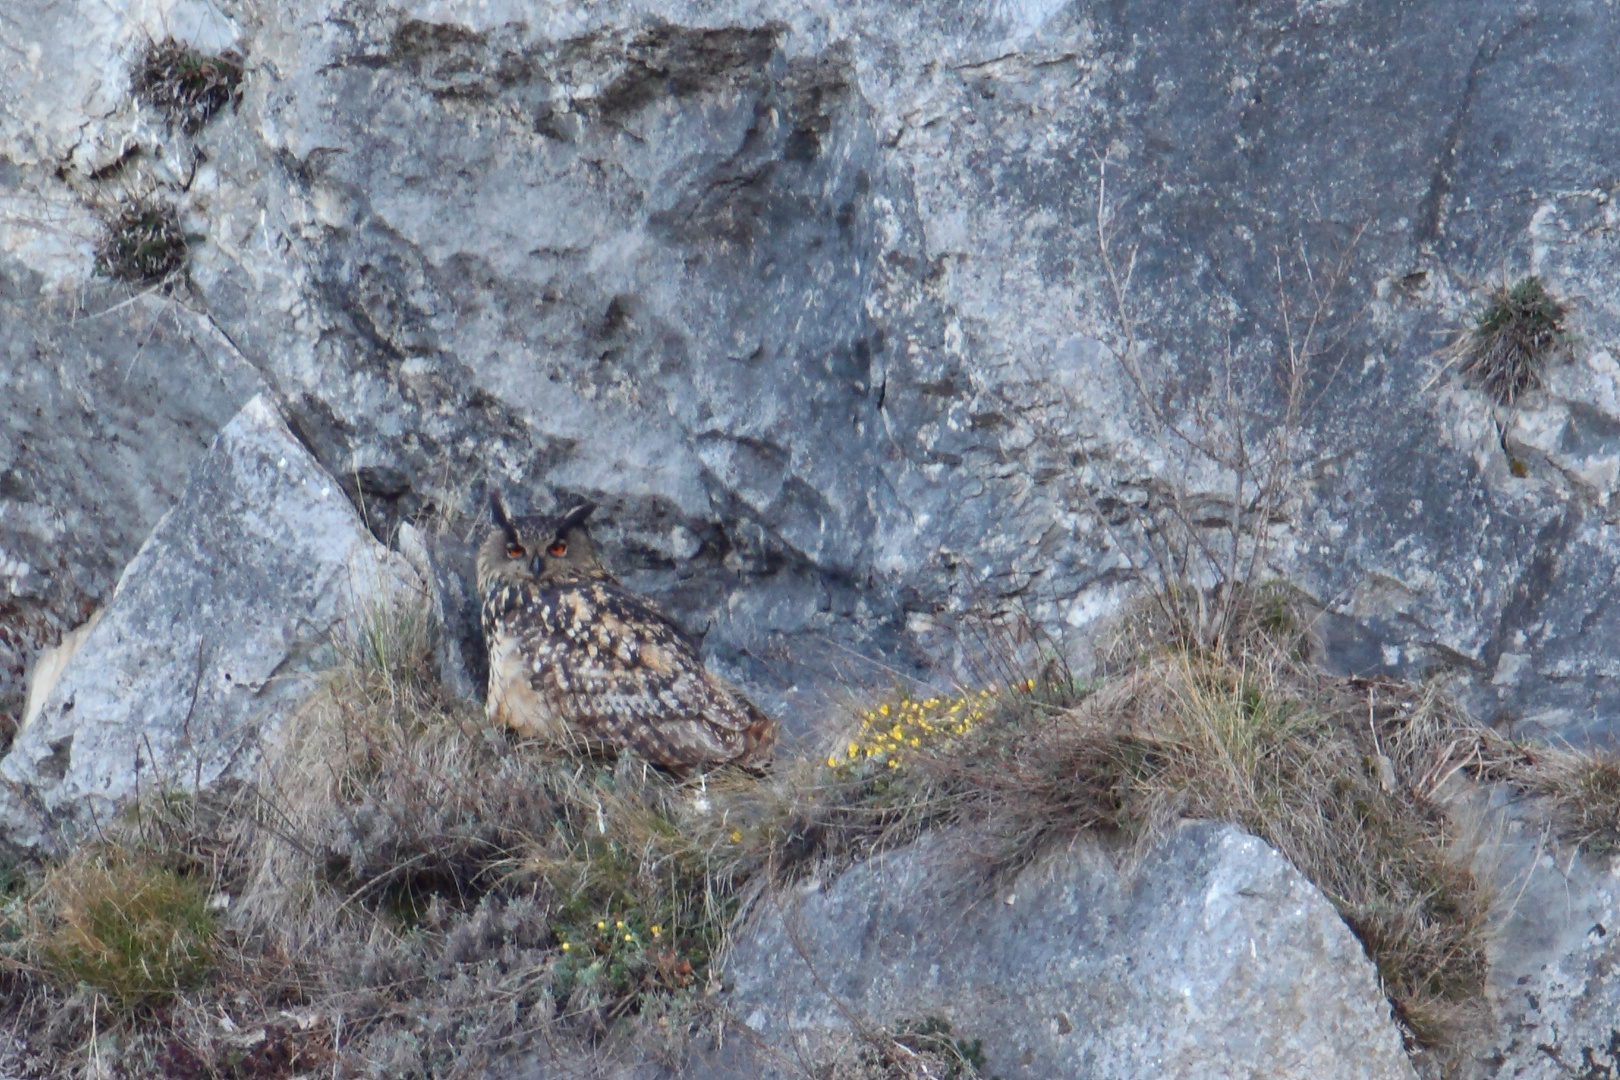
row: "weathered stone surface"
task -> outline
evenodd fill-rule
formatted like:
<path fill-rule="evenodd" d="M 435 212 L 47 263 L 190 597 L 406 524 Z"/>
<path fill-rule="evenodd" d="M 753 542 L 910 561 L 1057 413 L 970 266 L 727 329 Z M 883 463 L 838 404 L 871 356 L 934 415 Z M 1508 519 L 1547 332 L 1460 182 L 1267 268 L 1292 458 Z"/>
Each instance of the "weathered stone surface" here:
<path fill-rule="evenodd" d="M 1544 825 L 1544 815 L 1516 801 L 1508 790 L 1496 790 L 1494 812 L 1496 842 L 1485 848 L 1475 870 L 1490 879 L 1500 910 L 1500 923 L 1489 943 L 1490 972 L 1487 993 L 1497 1026 L 1469 1061 L 1472 1077 L 1550 1080 L 1574 1076 L 1599 1078 L 1620 1075 L 1620 870 L 1620 860 L 1613 853 L 1595 854 L 1559 841 Z"/>
<path fill-rule="evenodd" d="M 713 1064 L 714 1075 L 777 1075 L 783 1062 L 815 1061 L 851 1029 L 852 1019 L 879 1028 L 936 1015 L 950 1021 L 955 1036 L 982 1041 L 987 1073 L 1009 1079 L 1062 1077 L 1412 1077 L 1412 1072 L 1371 963 L 1326 899 L 1268 845 L 1229 826 L 1186 824 L 1123 876 L 1104 852 L 1081 844 L 1028 871 L 992 896 L 974 888 L 936 840 L 855 868 L 827 886 L 785 897 L 742 934 L 728 961 L 729 1005 L 749 1030 L 730 1037 L 730 1060 Z"/>
<path fill-rule="evenodd" d="M 428 589 L 428 601 L 435 629 L 433 659 L 440 685 L 454 697 L 481 707 L 486 697 L 487 664 L 478 614 L 480 606 L 470 585 L 475 582 L 475 549 L 443 533 L 426 534 L 406 521 L 397 530 L 397 548 Z"/>
<path fill-rule="evenodd" d="M 1222 477 L 1155 426 L 1117 358 L 1123 327 L 1095 243 L 1099 159 L 1110 160 L 1116 253 L 1136 266 L 1126 299 L 1153 396 L 1188 423 L 1226 355 L 1261 428 L 1275 359 L 1311 304 L 1314 275 L 1349 250 L 1347 279 L 1325 312 L 1296 520 L 1275 560 L 1345 622 L 1329 639 L 1342 666 L 1412 672 L 1450 664 L 1473 680 L 1475 707 L 1578 739 L 1607 732 L 1620 707 L 1604 632 L 1619 549 L 1607 506 L 1620 417 L 1613 415 L 1613 206 L 1615 11 L 1583 0 L 1519 7 L 1461 0 L 1345 5 L 1030 4 L 985 10 L 949 5 L 612 2 L 570 6 L 339 0 L 80 2 L 9 13 L 0 33 L 15 56 L 1 125 L 9 185 L 62 226 L 7 230 L 8 276 L 37 273 L 63 291 L 86 279 L 94 214 L 143 188 L 174 200 L 199 236 L 187 298 L 280 393 L 326 467 L 366 503 L 379 533 L 432 507 L 462 520 L 492 477 L 537 501 L 597 496 L 612 559 L 706 639 L 711 661 L 811 727 L 821 701 L 810 688 L 862 676 L 836 659 L 858 654 L 914 671 L 931 656 L 954 662 L 951 627 L 964 609 L 1018 603 L 1078 639 L 1128 595 L 1144 556 L 1102 523 L 1179 485 L 1219 517 Z M 1428 387 L 1434 345 L 1504 268 L 1538 272 L 1571 301 L 1583 359 L 1509 418 L 1453 378 Z M 119 81 L 147 32 L 248 55 L 246 98 L 191 141 L 127 98 Z M 140 530 L 67 545 L 52 576 L 80 586 L 9 618 L 18 627 L 106 591 L 82 566 L 132 552 Z M 146 473 L 182 455 L 161 439 L 131 449 L 121 475 L 63 481 L 69 504 L 116 480 L 148 502 L 174 496 Z M 46 504 L 49 478 L 21 470 L 0 525 L 0 548 L 42 546 L 23 509 Z M 41 324 L 24 318 L 7 336 L 26 348 Z M 89 352 L 105 366 L 135 327 Z"/>
<path fill-rule="evenodd" d="M 125 565 L 162 515 L 177 502 L 188 473 L 226 422 L 262 385 L 256 374 L 208 325 L 170 299 L 152 294 L 132 301 L 124 290 L 97 283 L 72 296 L 52 292 L 45 277 L 0 254 L 0 476 L 0 732 L 2 749 L 21 716 L 25 673 L 38 655 L 107 598 Z M 0 221 L 7 212 L 3 165 L 0 161 Z"/>
<path fill-rule="evenodd" d="M 223 778 L 242 778 L 255 761 L 260 731 L 308 692 L 310 670 L 330 660 L 332 632 L 343 620 L 403 589 L 421 587 L 408 565 L 375 542 L 342 492 L 286 427 L 269 399 L 252 399 L 224 429 L 193 473 L 177 506 L 166 515 L 126 569 L 108 605 L 0 766 L 5 789 L 4 837 L 16 845 L 53 848 L 106 820 L 118 802 L 140 790 L 209 788 Z"/>

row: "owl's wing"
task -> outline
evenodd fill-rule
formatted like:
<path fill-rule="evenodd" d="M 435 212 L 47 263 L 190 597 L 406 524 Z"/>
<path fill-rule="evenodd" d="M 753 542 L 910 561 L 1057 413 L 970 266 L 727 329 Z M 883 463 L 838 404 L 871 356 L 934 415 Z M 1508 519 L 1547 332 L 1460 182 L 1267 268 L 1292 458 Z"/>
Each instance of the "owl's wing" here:
<path fill-rule="evenodd" d="M 540 589 L 532 640 L 523 651 L 532 659 L 529 683 L 551 708 L 582 735 L 627 748 L 660 766 L 681 770 L 726 762 L 759 760 L 768 749 L 773 728 L 768 718 L 741 694 L 705 669 L 700 658 L 674 625 L 651 603 L 608 582 L 594 581 Z"/>

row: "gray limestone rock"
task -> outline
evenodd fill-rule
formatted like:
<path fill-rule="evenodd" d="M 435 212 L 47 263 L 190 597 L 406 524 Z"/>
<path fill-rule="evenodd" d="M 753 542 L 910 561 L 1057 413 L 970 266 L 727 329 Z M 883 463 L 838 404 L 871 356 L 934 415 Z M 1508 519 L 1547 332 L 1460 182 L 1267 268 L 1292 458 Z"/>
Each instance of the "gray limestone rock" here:
<path fill-rule="evenodd" d="M 259 395 L 226 426 L 192 474 L 177 505 L 165 516 L 126 569 L 101 615 L 1 764 L 5 839 L 18 846 L 56 849 L 87 833 L 137 791 L 208 789 L 223 780 L 244 777 L 256 760 L 261 732 L 309 691 L 311 672 L 330 660 L 333 632 L 347 619 L 421 585 L 405 561 L 376 543 L 343 493 L 284 424 L 271 400 Z"/>
<path fill-rule="evenodd" d="M 1573 739 L 1604 738 L 1620 709 L 1607 633 L 1620 554 L 1610 503 L 1620 442 L 1611 341 L 1620 311 L 1613 271 L 1614 10 L 1585 0 L 1520 7 L 1472 0 L 1194 6 L 1164 1 L 996 6 L 617 0 L 570 8 L 364 0 L 74 0 L 0 20 L 7 56 L 0 135 L 11 216 L 0 227 L 6 277 L 68 296 L 88 279 L 97 218 L 141 190 L 172 200 L 197 239 L 175 317 L 228 341 L 230 361 L 282 394 L 291 421 L 381 534 L 432 513 L 463 526 L 494 482 L 538 505 L 593 496 L 613 567 L 704 637 L 708 659 L 812 737 L 842 684 L 973 668 L 958 630 L 969 615 L 1025 610 L 1082 659 L 1091 633 L 1139 588 L 1148 559 L 1133 524 L 1163 520 L 1175 492 L 1207 528 L 1230 516 L 1230 478 L 1160 423 L 1207 434 L 1229 374 L 1253 439 L 1277 416 L 1275 369 L 1313 313 L 1317 369 L 1291 467 L 1294 496 L 1267 571 L 1295 579 L 1324 607 L 1330 661 L 1358 672 L 1457 672 L 1482 716 Z M 102 597 L 140 529 L 50 546 L 41 522 L 110 488 L 143 506 L 175 498 L 160 479 L 199 448 L 171 431 L 179 394 L 157 401 L 154 434 L 74 477 L 30 468 L 21 438 L 4 447 L 0 551 L 57 590 L 0 616 L 16 668 Z M 1434 351 L 1501 273 L 1539 272 L 1571 305 L 1578 357 L 1510 415 L 1440 366 Z M 130 60 L 152 34 L 246 55 L 245 98 L 194 137 L 166 130 L 125 89 Z M 1101 193 L 1115 253 L 1135 271 L 1117 298 L 1097 244 Z M 121 367 L 138 325 L 83 345 L 91 366 Z M 27 355 L 45 322 L 25 317 L 4 330 L 13 358 Z M 237 383 L 201 412 L 246 400 Z M 55 390 L 21 383 L 25 408 Z M 1142 388 L 1122 360 L 1133 337 Z"/>
<path fill-rule="evenodd" d="M 1486 794 L 1493 802 L 1495 842 L 1484 849 L 1475 869 L 1490 881 L 1500 910 L 1499 926 L 1490 941 L 1487 997 L 1497 1022 L 1491 1036 L 1472 1054 L 1470 1077 L 1533 1080 L 1620 1075 L 1620 860 L 1613 852 L 1595 853 L 1560 841 L 1546 825 L 1545 810 L 1516 800 L 1508 790 L 1498 788 Z"/>
<path fill-rule="evenodd" d="M 481 625 L 478 616 L 479 606 L 468 584 L 475 581 L 474 561 L 475 553 L 471 546 L 457 542 L 457 538 L 440 533 L 427 534 L 407 522 L 400 525 L 397 535 L 397 549 L 428 588 L 428 597 L 434 628 L 433 659 L 440 685 L 455 698 L 481 707 L 485 699 L 487 671 Z"/>
<path fill-rule="evenodd" d="M 712 1076 L 786 1076 L 785 1063 L 815 1062 L 850 1034 L 854 1021 L 879 1028 L 936 1017 L 949 1021 L 954 1037 L 981 1041 L 986 1072 L 1008 1079 L 1061 1077 L 1298 1078 L 1408 1078 L 1414 1076 L 1370 960 L 1325 898 L 1266 844 L 1232 827 L 1189 822 L 1124 874 L 1102 849 L 1079 843 L 991 892 L 960 872 L 947 835 L 857 867 L 826 886 L 816 884 L 780 899 L 743 932 L 727 961 L 728 1005 L 738 1020 L 721 1060 L 710 1064 Z"/>
<path fill-rule="evenodd" d="M 39 655 L 107 599 L 123 568 L 160 518 L 177 503 L 188 474 L 223 426 L 264 384 L 207 321 L 160 294 L 131 298 L 126 291 L 98 281 L 66 296 L 16 260 L 0 255 L 0 578 L 0 751 L 21 719 L 25 675 Z M 47 213 L 39 207 L 19 207 L 20 197 L 9 204 L 21 214 Z M 0 161 L 0 205 L 5 201 L 6 165 Z"/>

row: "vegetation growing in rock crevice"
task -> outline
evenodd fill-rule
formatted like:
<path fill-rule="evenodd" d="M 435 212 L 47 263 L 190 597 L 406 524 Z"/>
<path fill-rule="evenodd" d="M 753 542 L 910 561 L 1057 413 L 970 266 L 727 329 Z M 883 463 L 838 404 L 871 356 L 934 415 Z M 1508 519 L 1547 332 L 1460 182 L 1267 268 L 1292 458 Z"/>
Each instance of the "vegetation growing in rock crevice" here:
<path fill-rule="evenodd" d="M 172 206 L 152 201 L 138 200 L 122 207 L 106 224 L 106 231 L 97 249 L 95 268 L 98 273 L 139 286 L 168 282 L 183 272 L 189 253 L 189 242 Z"/>
<path fill-rule="evenodd" d="M 980 1080 L 985 1063 L 981 1040 L 956 1037 L 949 1022 L 939 1017 L 931 1016 L 918 1021 L 902 1021 L 893 1027 L 862 1032 L 847 1046 L 833 1052 L 829 1063 L 814 1072 L 816 1080 Z"/>
<path fill-rule="evenodd" d="M 131 78 L 131 90 L 139 98 L 156 108 L 170 124 L 195 136 L 220 109 L 241 99 L 243 70 L 242 57 L 229 49 L 217 55 L 209 55 L 171 39 L 150 43 L 135 66 Z"/>
<path fill-rule="evenodd" d="M 864 767 L 875 802 L 949 809 L 949 819 L 970 828 L 990 874 L 1013 873 L 1084 831 L 1121 835 L 1140 851 L 1182 816 L 1232 821 L 1274 845 L 1327 895 L 1365 945 L 1399 1014 L 1420 1044 L 1451 1044 L 1474 1018 L 1483 984 L 1490 898 L 1469 873 L 1474 850 L 1440 808 L 1434 763 L 1470 740 L 1468 724 L 1433 689 L 1322 678 L 1289 656 L 1292 649 L 1251 648 L 1236 654 L 1156 647 L 1138 657 L 1126 672 L 1082 689 L 1078 701 L 1034 693 L 1035 686 L 999 696 L 991 718 L 936 750 L 913 749 L 901 768 Z"/>
<path fill-rule="evenodd" d="M 1485 307 L 1476 315 L 1474 326 L 1457 343 L 1457 355 L 1462 361 L 1462 373 L 1475 379 L 1502 405 L 1513 406 L 1524 393 L 1542 385 L 1545 368 L 1556 357 L 1567 354 L 1572 338 L 1563 325 L 1568 309 L 1548 291 L 1539 276 L 1527 276 L 1511 286 L 1504 283 L 1490 290 Z"/>

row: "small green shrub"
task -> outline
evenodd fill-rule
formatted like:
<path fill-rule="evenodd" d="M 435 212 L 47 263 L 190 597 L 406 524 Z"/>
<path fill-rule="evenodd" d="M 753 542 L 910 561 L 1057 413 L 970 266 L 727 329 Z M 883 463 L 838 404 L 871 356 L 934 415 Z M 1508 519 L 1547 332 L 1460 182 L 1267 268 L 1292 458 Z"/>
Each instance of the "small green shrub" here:
<path fill-rule="evenodd" d="M 124 1008 L 150 1004 L 197 984 L 212 968 L 214 960 L 214 919 L 208 907 L 207 883 L 179 875 L 166 867 L 85 853 L 50 873 L 43 886 L 50 924 L 39 945 L 44 965 L 65 986 L 89 985 Z"/>
<path fill-rule="evenodd" d="M 1500 404 L 1511 405 L 1524 393 L 1542 385 L 1544 368 L 1553 358 L 1566 352 L 1572 339 L 1562 324 L 1568 309 L 1548 292 L 1539 277 L 1529 275 L 1510 287 L 1504 284 L 1493 289 L 1471 332 L 1460 342 L 1464 374 L 1475 377 Z"/>
<path fill-rule="evenodd" d="M 150 45 L 136 66 L 131 79 L 131 91 L 163 114 L 169 123 L 192 135 L 197 134 L 222 107 L 240 100 L 243 69 L 241 56 L 230 50 L 210 56 L 170 39 Z"/>
<path fill-rule="evenodd" d="M 137 285 L 151 285 L 167 280 L 183 271 L 189 252 L 189 242 L 172 207 L 142 200 L 127 206 L 107 224 L 107 230 L 98 248 L 95 267 L 98 273 Z"/>

